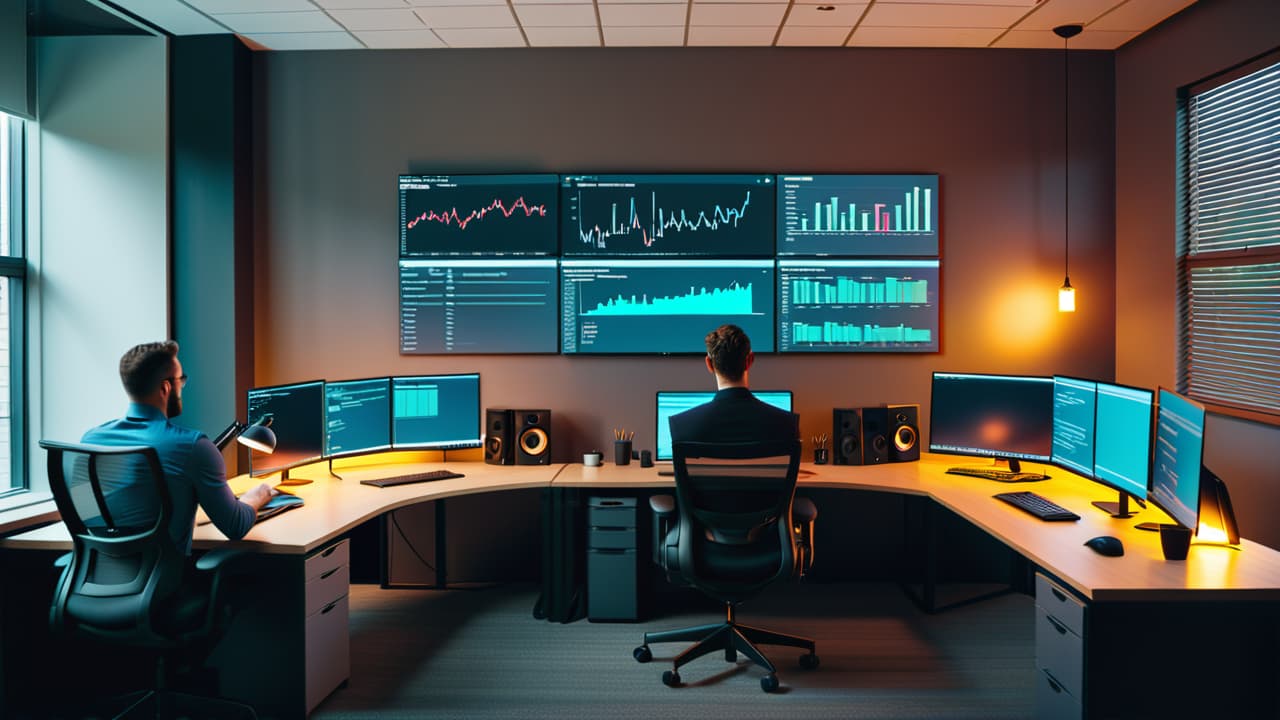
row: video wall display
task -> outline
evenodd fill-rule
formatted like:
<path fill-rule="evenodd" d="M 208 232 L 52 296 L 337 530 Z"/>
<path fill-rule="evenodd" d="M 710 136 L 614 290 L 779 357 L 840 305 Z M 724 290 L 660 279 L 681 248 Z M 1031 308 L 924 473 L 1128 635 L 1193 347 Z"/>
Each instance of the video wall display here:
<path fill-rule="evenodd" d="M 705 333 L 724 322 L 743 326 L 758 352 L 937 352 L 940 346 L 938 175 L 609 174 L 529 175 L 405 175 L 400 177 L 400 321 L 402 354 L 490 354 L 494 353 L 637 354 L 702 353 Z"/>

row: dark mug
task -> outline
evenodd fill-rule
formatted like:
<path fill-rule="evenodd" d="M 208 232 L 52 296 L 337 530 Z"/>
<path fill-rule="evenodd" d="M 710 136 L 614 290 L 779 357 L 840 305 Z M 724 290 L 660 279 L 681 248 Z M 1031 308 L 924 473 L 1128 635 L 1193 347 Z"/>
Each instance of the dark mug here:
<path fill-rule="evenodd" d="M 632 441 L 628 440 L 619 440 L 614 443 L 615 453 L 615 464 L 620 465 L 626 465 L 630 464 L 632 457 Z"/>
<path fill-rule="evenodd" d="M 1186 559 L 1188 552 L 1192 534 L 1192 530 L 1176 524 L 1161 524 L 1159 530 L 1162 550 L 1165 560 L 1181 561 Z"/>
<path fill-rule="evenodd" d="M 816 448 L 813 450 L 814 458 L 814 464 L 822 465 L 828 463 L 829 453 L 827 448 Z"/>
<path fill-rule="evenodd" d="M 646 468 L 650 468 L 654 466 L 651 450 L 640 450 L 639 457 L 640 467 Z"/>

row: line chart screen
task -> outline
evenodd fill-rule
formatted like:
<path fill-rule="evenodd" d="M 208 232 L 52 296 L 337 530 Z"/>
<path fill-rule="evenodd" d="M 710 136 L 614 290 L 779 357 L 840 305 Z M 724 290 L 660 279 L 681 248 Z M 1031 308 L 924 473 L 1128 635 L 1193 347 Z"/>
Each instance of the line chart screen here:
<path fill-rule="evenodd" d="M 775 179 L 773 175 L 569 175 L 561 177 L 561 246 L 564 256 L 682 256 L 773 257 L 775 242 Z"/>
<path fill-rule="evenodd" d="M 401 260 L 399 264 L 401 354 L 457 354 L 556 353 L 558 348 L 557 262 L 552 258 L 541 259 L 427 260 Z"/>
<path fill-rule="evenodd" d="M 938 348 L 939 312 L 938 298 L 939 260 L 778 260 L 778 346 L 780 352 L 936 352 Z"/>
<path fill-rule="evenodd" d="M 774 262 L 770 260 L 607 260 L 565 259 L 561 261 L 561 340 L 563 353 L 703 353 L 705 333 L 725 323 L 737 324 L 749 334 L 756 352 L 772 352 L 774 345 Z"/>
<path fill-rule="evenodd" d="M 553 174 L 507 175 L 402 175 L 399 179 L 399 221 L 400 255 L 403 259 L 416 257 L 553 255 L 557 253 L 558 203 L 558 176 Z"/>
<path fill-rule="evenodd" d="M 780 175 L 778 179 L 777 252 L 778 256 L 935 256 L 939 254 L 938 175 Z"/>

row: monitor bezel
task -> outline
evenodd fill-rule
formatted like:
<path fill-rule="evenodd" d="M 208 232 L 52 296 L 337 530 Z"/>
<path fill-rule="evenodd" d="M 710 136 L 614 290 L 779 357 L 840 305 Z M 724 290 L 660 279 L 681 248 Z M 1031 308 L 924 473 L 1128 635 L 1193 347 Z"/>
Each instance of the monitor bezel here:
<path fill-rule="evenodd" d="M 392 450 L 449 450 L 478 448 L 483 447 L 483 440 L 484 406 L 482 402 L 481 375 L 478 371 L 465 373 L 445 373 L 402 375 L 391 376 L 392 401 L 390 411 Z M 476 433 L 478 438 L 473 442 L 469 441 L 458 443 L 401 444 L 396 442 L 394 393 L 396 380 L 434 378 L 455 378 L 472 376 L 476 377 L 476 402 L 478 410 Z"/>
<path fill-rule="evenodd" d="M 991 458 L 999 460 L 1013 460 L 1051 464 L 1052 448 L 1052 437 L 1050 436 L 1049 452 L 1042 456 L 1025 453 L 1006 453 L 981 451 L 973 452 L 948 449 L 938 449 L 934 443 L 934 428 L 936 400 L 934 387 L 937 375 L 961 376 L 979 378 L 1014 378 L 1046 381 L 1052 386 L 1054 376 L 1034 375 L 1020 375 L 1004 373 L 975 373 L 944 371 L 934 371 L 931 376 L 930 401 L 929 453 L 958 456 Z M 1052 430 L 1052 405 L 1048 409 L 1050 424 L 1050 435 Z"/>
<path fill-rule="evenodd" d="M 1148 421 L 1147 466 L 1146 486 L 1143 495 L 1136 495 L 1128 488 L 1122 487 L 1110 480 L 1099 477 L 1096 472 L 1097 460 L 1096 456 L 1098 412 L 1096 397 L 1095 399 L 1094 444 L 1094 467 L 1090 477 L 1095 482 L 1119 492 L 1123 492 L 1141 501 L 1147 501 L 1150 496 L 1154 472 L 1153 454 L 1156 426 L 1157 402 L 1156 391 L 1148 388 L 1104 381 L 1095 381 L 1095 386 L 1106 385 L 1112 387 L 1150 393 L 1151 399 Z"/>
<path fill-rule="evenodd" d="M 324 405 L 325 417 L 325 439 L 324 444 L 325 458 L 332 459 L 339 459 L 390 451 L 393 447 L 390 442 L 392 430 L 391 426 L 393 413 L 391 391 L 391 376 L 376 376 L 372 377 L 349 379 L 334 381 L 325 380 L 325 401 Z M 383 380 L 387 381 L 388 399 L 388 411 L 386 416 L 388 444 L 384 447 L 373 448 L 337 453 L 329 453 L 328 404 L 328 386 L 339 384 L 378 381 Z"/>
<path fill-rule="evenodd" d="M 1202 403 L 1174 390 L 1159 385 L 1156 391 L 1157 404 L 1153 432 L 1153 454 L 1159 425 L 1159 409 L 1165 405 L 1159 401 L 1163 392 L 1177 397 L 1197 407 L 1204 413 L 1205 421 L 1202 422 L 1200 444 L 1200 467 L 1197 473 L 1197 485 L 1195 515 L 1194 522 L 1190 525 L 1184 524 L 1171 509 L 1158 500 L 1154 492 L 1155 472 L 1155 463 L 1153 455 L 1152 468 L 1152 476 L 1147 501 L 1162 511 L 1177 524 L 1190 529 L 1194 532 L 1198 529 L 1203 489 L 1204 450 L 1208 414 L 1206 406 Z"/>
<path fill-rule="evenodd" d="M 662 395 L 698 394 L 710 394 L 709 402 L 714 398 L 719 390 L 657 390 L 655 394 L 654 415 L 654 458 L 655 462 L 671 463 L 673 459 L 672 457 L 659 457 L 660 449 L 658 442 L 661 421 L 659 411 L 659 401 Z M 747 388 L 753 396 L 759 393 L 785 393 L 789 398 L 790 409 L 786 411 L 794 414 L 795 401 L 794 392 L 789 389 L 764 389 L 756 390 Z"/>
<path fill-rule="evenodd" d="M 1092 479 L 1093 468 L 1096 463 L 1096 428 L 1097 414 L 1096 389 L 1099 381 L 1088 378 L 1056 374 L 1052 376 L 1055 384 L 1060 379 L 1093 384 L 1095 393 L 1092 425 L 1093 437 L 1090 445 L 1091 451 L 1091 461 L 1087 472 L 1083 472 L 1074 466 L 1059 461 L 1054 457 L 1052 439 L 1050 451 L 1050 464 L 1056 467 L 1086 478 Z"/>
<path fill-rule="evenodd" d="M 264 458 L 271 458 L 273 454 L 256 453 L 250 449 L 248 459 L 250 468 L 249 477 L 256 478 L 314 463 L 325 459 L 324 451 L 327 439 L 325 421 L 325 393 L 324 386 L 326 381 L 322 379 L 315 379 L 306 381 L 254 387 L 246 390 L 246 414 L 249 406 L 249 394 L 255 391 L 264 390 L 273 390 L 317 384 L 321 385 L 320 404 L 317 409 L 320 419 L 321 441 L 318 455 L 287 464 L 265 468 L 255 468 L 254 463 L 255 454 Z M 248 418 L 250 424 L 257 421 L 252 418 Z"/>

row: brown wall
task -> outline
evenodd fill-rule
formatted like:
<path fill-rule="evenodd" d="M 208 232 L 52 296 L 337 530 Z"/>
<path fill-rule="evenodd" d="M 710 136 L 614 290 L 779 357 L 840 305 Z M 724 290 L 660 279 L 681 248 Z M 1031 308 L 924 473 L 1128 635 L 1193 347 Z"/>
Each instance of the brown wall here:
<path fill-rule="evenodd" d="M 266 384 L 304 379 L 479 370 L 484 405 L 552 408 L 554 455 L 562 461 L 608 443 L 612 426 L 633 428 L 640 447 L 651 447 L 655 390 L 711 388 L 699 357 L 405 356 L 398 354 L 395 181 L 399 173 L 671 171 L 937 172 L 941 177 L 943 253 L 941 354 L 762 355 L 752 375 L 753 386 L 793 388 L 805 436 L 829 431 L 831 406 L 919 401 L 927 414 L 931 370 L 1072 374 L 1110 379 L 1115 356 L 1113 54 L 1072 53 L 1071 278 L 1079 293 L 1079 313 L 1060 316 L 1054 309 L 1062 272 L 1062 53 L 1012 50 L 592 49 L 587 50 L 485 50 L 256 53 L 256 382 Z"/>
<path fill-rule="evenodd" d="M 1116 371 L 1118 381 L 1150 387 L 1176 387 L 1177 370 L 1175 249 L 1177 208 L 1175 153 L 1175 111 L 1177 90 L 1280 46 L 1280 3 L 1273 0 L 1203 0 L 1123 47 L 1116 54 Z M 1205 464 L 1221 476 L 1229 486 L 1243 534 L 1273 547 L 1280 547 L 1280 519 L 1273 510 L 1280 506 L 1280 483 L 1276 472 L 1275 449 L 1280 442 L 1280 428 L 1211 414 L 1207 424 Z"/>

